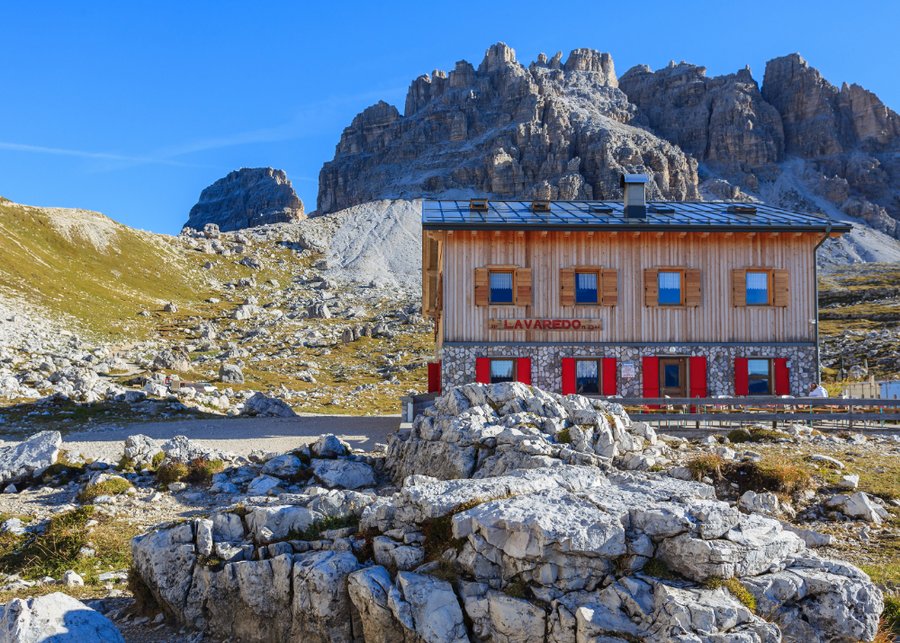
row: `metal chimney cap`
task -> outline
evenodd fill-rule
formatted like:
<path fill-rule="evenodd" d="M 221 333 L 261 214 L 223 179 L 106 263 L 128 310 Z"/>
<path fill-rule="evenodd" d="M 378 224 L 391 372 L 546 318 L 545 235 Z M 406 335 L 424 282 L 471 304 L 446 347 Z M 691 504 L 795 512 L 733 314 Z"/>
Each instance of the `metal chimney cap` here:
<path fill-rule="evenodd" d="M 628 184 L 645 184 L 650 180 L 646 174 L 634 174 L 624 173 L 621 180 L 623 185 Z"/>

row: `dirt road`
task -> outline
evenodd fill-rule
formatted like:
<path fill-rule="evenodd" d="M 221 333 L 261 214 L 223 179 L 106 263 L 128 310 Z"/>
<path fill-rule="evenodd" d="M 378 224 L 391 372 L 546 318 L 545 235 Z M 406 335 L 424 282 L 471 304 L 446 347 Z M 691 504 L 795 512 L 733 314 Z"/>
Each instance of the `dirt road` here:
<path fill-rule="evenodd" d="M 65 435 L 63 448 L 79 452 L 88 457 L 115 461 L 121 458 L 125 437 L 140 433 L 156 439 L 167 439 L 181 434 L 209 447 L 244 456 L 257 449 L 273 452 L 284 452 L 313 441 L 322 433 L 333 433 L 346 440 L 356 448 L 371 450 L 376 442 L 386 444 L 388 435 L 399 427 L 400 416 L 377 416 L 367 417 L 332 415 L 312 415 L 292 418 L 243 418 L 199 419 L 159 422 L 134 423 L 122 426 L 70 432 Z M 11 442 L 0 441 L 0 447 Z"/>

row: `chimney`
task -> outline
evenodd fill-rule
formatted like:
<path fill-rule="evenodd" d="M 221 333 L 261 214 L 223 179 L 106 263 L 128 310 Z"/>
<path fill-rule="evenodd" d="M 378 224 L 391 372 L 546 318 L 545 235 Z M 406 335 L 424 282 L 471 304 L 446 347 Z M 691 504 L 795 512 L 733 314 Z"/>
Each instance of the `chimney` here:
<path fill-rule="evenodd" d="M 622 184 L 624 191 L 624 210 L 625 218 L 636 219 L 646 219 L 646 212 L 647 214 L 645 188 L 648 178 L 646 174 L 623 174 L 622 179 Z"/>

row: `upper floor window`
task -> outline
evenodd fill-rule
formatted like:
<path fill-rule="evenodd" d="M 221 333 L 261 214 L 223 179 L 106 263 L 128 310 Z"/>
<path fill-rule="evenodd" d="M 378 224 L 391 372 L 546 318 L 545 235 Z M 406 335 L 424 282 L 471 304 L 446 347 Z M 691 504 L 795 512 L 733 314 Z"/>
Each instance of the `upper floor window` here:
<path fill-rule="evenodd" d="M 514 273 L 511 271 L 490 271 L 489 276 L 490 300 L 490 304 L 514 304 Z"/>
<path fill-rule="evenodd" d="M 660 270 L 657 275 L 658 283 L 658 305 L 683 305 L 683 300 L 682 274 L 681 271 L 672 271 Z"/>
<path fill-rule="evenodd" d="M 597 304 L 599 300 L 598 275 L 596 271 L 590 272 L 575 272 L 575 303 L 580 304 Z"/>
<path fill-rule="evenodd" d="M 748 371 L 748 393 L 751 395 L 772 395 L 771 359 L 747 359 Z"/>
<path fill-rule="evenodd" d="M 490 383 L 495 383 L 512 382 L 516 381 L 516 360 L 512 359 L 490 359 Z"/>
<path fill-rule="evenodd" d="M 771 304 L 770 295 L 770 273 L 767 271 L 752 271 L 748 270 L 745 277 L 746 291 L 746 302 L 747 306 L 754 305 L 766 306 Z"/>

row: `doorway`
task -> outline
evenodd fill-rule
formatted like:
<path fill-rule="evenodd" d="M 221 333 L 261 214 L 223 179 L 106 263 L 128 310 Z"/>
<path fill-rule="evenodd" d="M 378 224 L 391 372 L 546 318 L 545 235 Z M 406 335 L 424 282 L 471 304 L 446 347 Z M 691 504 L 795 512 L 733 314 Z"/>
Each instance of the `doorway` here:
<path fill-rule="evenodd" d="M 687 397 L 687 358 L 671 358 L 667 357 L 659 359 L 660 394 L 662 397 L 683 398 Z"/>

